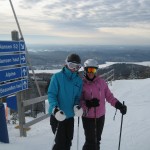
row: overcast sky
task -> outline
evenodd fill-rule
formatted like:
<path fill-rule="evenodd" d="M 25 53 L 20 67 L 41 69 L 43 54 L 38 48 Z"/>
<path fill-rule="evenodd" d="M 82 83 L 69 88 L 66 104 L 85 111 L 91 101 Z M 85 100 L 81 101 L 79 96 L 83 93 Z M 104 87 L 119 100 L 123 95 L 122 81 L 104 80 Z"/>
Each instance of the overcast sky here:
<path fill-rule="evenodd" d="M 96 44 L 105 45 L 150 45 L 150 0 L 12 0 L 13 5 L 22 31 L 26 42 L 30 44 L 30 43 L 47 44 L 88 44 L 92 45 Z M 12 30 L 18 30 L 13 14 L 9 1 L 10 0 L 0 0 L 0 40 L 12 40 L 10 35 Z"/>

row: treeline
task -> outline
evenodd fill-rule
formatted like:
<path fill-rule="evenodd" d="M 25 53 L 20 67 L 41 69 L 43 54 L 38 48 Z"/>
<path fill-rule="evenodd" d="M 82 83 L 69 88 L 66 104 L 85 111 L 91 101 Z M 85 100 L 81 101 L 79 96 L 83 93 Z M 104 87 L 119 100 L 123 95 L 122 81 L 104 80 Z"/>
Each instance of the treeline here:
<path fill-rule="evenodd" d="M 99 70 L 99 74 L 102 74 L 109 71 L 109 70 L 114 69 L 114 78 L 115 80 L 124 79 L 139 79 L 150 78 L 150 67 L 146 66 L 138 65 L 134 64 L 130 64 L 123 63 L 119 64 L 114 64 L 109 67 L 102 69 Z"/>

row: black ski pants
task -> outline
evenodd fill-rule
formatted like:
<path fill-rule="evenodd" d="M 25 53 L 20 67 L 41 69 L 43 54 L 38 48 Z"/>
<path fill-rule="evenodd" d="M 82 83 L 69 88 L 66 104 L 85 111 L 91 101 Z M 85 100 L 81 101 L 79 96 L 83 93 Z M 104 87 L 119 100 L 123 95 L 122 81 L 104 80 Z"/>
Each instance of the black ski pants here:
<path fill-rule="evenodd" d="M 56 133 L 57 131 L 55 139 L 55 143 L 52 150 L 70 150 L 71 144 L 72 146 L 72 142 L 74 131 L 74 118 L 65 119 L 64 121 L 58 122 L 52 114 L 50 118 L 50 124 L 53 132 L 55 135 L 55 131 Z"/>
<path fill-rule="evenodd" d="M 84 130 L 85 138 L 85 142 L 83 146 L 82 150 L 100 150 L 100 145 L 101 137 L 104 125 L 105 120 L 105 116 L 103 116 L 99 118 L 96 118 L 96 127 L 95 124 L 95 118 L 90 118 L 82 117 L 83 126 Z M 96 135 L 97 143 L 95 140 L 95 127 L 96 129 Z"/>

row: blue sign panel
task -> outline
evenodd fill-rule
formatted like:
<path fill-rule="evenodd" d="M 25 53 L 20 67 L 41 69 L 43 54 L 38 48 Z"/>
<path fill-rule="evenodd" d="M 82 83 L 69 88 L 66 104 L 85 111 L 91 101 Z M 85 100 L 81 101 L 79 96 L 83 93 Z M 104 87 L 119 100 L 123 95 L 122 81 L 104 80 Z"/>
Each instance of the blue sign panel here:
<path fill-rule="evenodd" d="M 29 76 L 28 75 L 28 70 L 26 66 L 22 67 L 10 69 L 1 70 L 0 73 L 0 82 L 9 81 L 10 80 L 14 80 L 20 78 Z"/>
<path fill-rule="evenodd" d="M 22 41 L 0 41 L 0 52 L 21 52 L 25 51 L 25 43 Z"/>
<path fill-rule="evenodd" d="M 6 66 L 17 65 L 22 64 L 26 64 L 26 58 L 25 54 L 15 54 L 11 55 L 1 55 L 0 58 L 0 67 Z"/>
<path fill-rule="evenodd" d="M 10 95 L 14 93 L 16 93 L 20 91 L 22 91 L 28 89 L 28 80 L 27 79 L 23 79 L 18 81 L 12 82 L 10 82 L 6 84 L 0 85 L 0 98 L 3 97 Z"/>
<path fill-rule="evenodd" d="M 6 98 L 7 107 L 8 107 L 16 111 L 17 111 L 17 100 L 16 95 L 11 95 Z"/>

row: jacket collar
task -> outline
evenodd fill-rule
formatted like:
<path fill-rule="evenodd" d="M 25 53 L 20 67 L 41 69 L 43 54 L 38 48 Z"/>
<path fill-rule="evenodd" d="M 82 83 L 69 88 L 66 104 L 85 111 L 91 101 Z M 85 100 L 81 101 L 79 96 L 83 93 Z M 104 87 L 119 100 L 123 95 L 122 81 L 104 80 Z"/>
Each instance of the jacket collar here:
<path fill-rule="evenodd" d="M 94 81 L 91 81 L 87 79 L 84 77 L 84 79 L 83 79 L 85 83 L 92 84 L 92 83 L 96 83 L 99 79 L 99 77 L 97 76 L 92 80 Z"/>
<path fill-rule="evenodd" d="M 66 67 L 65 66 L 62 70 L 63 72 L 67 77 L 67 78 L 71 80 L 72 79 L 76 77 L 78 73 L 76 72 L 72 72 Z"/>

